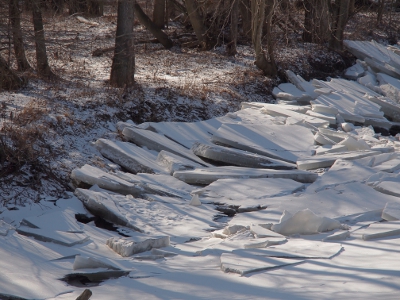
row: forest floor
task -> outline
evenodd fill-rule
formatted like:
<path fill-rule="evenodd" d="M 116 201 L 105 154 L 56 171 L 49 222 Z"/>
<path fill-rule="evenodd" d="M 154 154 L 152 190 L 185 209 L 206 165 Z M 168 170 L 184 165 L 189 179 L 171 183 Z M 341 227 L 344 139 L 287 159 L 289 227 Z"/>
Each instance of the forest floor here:
<path fill-rule="evenodd" d="M 242 101 L 273 102 L 272 88 L 285 80 L 283 71 L 289 69 L 307 79 L 315 78 L 340 77 L 343 71 L 354 62 L 355 58 L 348 54 L 341 55 L 328 51 L 326 47 L 303 43 L 301 39 L 301 29 L 283 30 L 276 26 L 274 34 L 275 50 L 280 76 L 268 79 L 255 66 L 253 49 L 240 43 L 236 57 L 226 56 L 224 44 L 206 52 L 180 47 L 181 37 L 195 38 L 180 22 L 170 22 L 166 31 L 177 45 L 166 51 L 160 44 L 148 43 L 153 37 L 139 24 L 135 25 L 136 85 L 132 90 L 111 88 L 108 83 L 113 52 L 109 52 L 99 57 L 92 56 L 93 50 L 113 47 L 116 27 L 116 10 L 107 6 L 104 16 L 89 19 L 97 24 L 90 25 L 79 22 L 76 16 L 58 15 L 49 12 L 45 13 L 45 30 L 50 66 L 60 79 L 53 81 L 43 81 L 33 73 L 26 74 L 28 82 L 25 88 L 12 92 L 1 92 L 0 97 L 0 163 L 0 202 L 4 209 L 12 209 L 19 205 L 66 197 L 71 188 L 69 184 L 70 171 L 87 163 L 109 170 L 117 167 L 100 155 L 92 143 L 99 138 L 120 138 L 114 124 L 119 121 L 131 120 L 137 124 L 148 121 L 195 121 L 204 120 L 238 110 Z M 400 22 L 400 13 L 386 14 L 382 25 L 374 26 L 376 14 L 362 10 L 351 19 L 346 29 L 345 38 L 357 40 L 375 40 L 384 44 L 397 42 Z M 33 36 L 27 35 L 26 43 L 28 60 L 35 65 Z M 30 32 L 30 21 L 27 15 L 23 23 L 25 32 Z M 300 11 L 296 19 L 301 24 Z M 7 50 L 2 54 L 7 57 Z"/>

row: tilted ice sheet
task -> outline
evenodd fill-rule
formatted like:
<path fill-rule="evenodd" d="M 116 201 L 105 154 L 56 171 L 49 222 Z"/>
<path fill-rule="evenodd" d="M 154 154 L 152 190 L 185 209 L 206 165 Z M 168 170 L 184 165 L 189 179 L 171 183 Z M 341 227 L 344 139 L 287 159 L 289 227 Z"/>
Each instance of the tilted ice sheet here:
<path fill-rule="evenodd" d="M 102 155 L 130 171 L 134 173 L 142 172 L 153 173 L 166 173 L 165 169 L 156 163 L 157 155 L 151 152 L 137 146 L 131 143 L 122 142 L 118 141 L 112 141 L 104 139 L 100 139 L 96 141 L 96 146 L 99 151 Z"/>
<path fill-rule="evenodd" d="M 265 156 L 237 149 L 220 146 L 212 144 L 201 144 L 196 142 L 192 147 L 192 152 L 198 156 L 210 159 L 214 161 L 226 163 L 232 165 L 240 166 L 245 167 L 260 168 L 283 169 L 294 169 L 297 167 L 293 164 L 292 164 Z"/>
<path fill-rule="evenodd" d="M 89 210 L 93 211 L 94 214 L 99 215 L 116 224 L 137 230 L 147 234 L 158 235 L 166 235 L 185 240 L 198 237 L 203 237 L 208 235 L 207 231 L 212 227 L 220 228 L 221 224 L 213 221 L 213 217 L 216 213 L 212 206 L 206 205 L 202 205 L 198 207 L 191 206 L 187 204 L 163 203 L 156 201 L 149 201 L 142 199 L 136 199 L 132 197 L 119 195 L 113 195 L 85 190 L 77 189 L 76 194 Z"/>
<path fill-rule="evenodd" d="M 230 200 L 237 200 L 245 202 L 248 199 L 264 199 L 290 194 L 300 190 L 304 188 L 304 184 L 295 181 L 290 179 L 272 178 L 261 178 L 259 179 L 220 179 L 203 188 L 195 191 L 199 195 L 217 198 L 223 197 Z"/>
<path fill-rule="evenodd" d="M 198 169 L 191 171 L 178 171 L 174 173 L 174 177 L 189 184 L 207 185 L 219 179 L 238 178 L 236 179 L 243 178 L 243 179 L 250 178 L 278 178 L 291 179 L 303 183 L 312 183 L 317 179 L 318 175 L 314 173 L 298 170 L 283 170 L 261 169 L 257 169 L 237 167 L 211 167 L 213 168 L 202 169 Z"/>
<path fill-rule="evenodd" d="M 127 140 L 136 144 L 142 147 L 146 147 L 151 150 L 154 150 L 158 152 L 162 150 L 168 151 L 175 154 L 179 155 L 205 166 L 210 166 L 209 164 L 203 161 L 193 154 L 190 150 L 183 146 L 160 134 L 147 130 L 126 127 L 122 133 Z"/>
<path fill-rule="evenodd" d="M 308 129 L 297 125 L 288 126 L 272 125 L 268 126 L 260 125 L 250 125 L 224 124 L 217 130 L 212 138 L 212 142 L 219 143 L 243 150 L 290 162 L 294 162 L 301 157 L 308 156 L 312 154 L 314 139 L 312 132 Z M 299 140 L 300 135 L 302 138 Z"/>

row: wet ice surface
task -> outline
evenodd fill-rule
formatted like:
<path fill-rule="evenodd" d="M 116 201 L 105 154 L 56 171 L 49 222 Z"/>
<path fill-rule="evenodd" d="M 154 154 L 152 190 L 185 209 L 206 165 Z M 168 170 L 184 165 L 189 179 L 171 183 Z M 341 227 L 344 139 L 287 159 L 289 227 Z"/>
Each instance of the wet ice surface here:
<path fill-rule="evenodd" d="M 347 47 L 360 60 L 345 73 L 348 79 L 315 80 L 308 82 L 292 73 L 288 73 L 290 81 L 274 89 L 277 105 L 243 102 L 242 110 L 206 121 L 190 123 L 147 123 L 135 125 L 131 122 L 116 124 L 126 141 L 100 139 L 95 143 L 99 152 L 122 168 L 107 172 L 89 164 L 74 170 L 70 176 L 79 187 L 65 199 L 46 201 L 13 210 L 2 210 L 0 228 L 0 295 L 9 295 L 31 299 L 72 299 L 77 297 L 85 287 L 90 287 L 96 299 L 130 299 L 133 295 L 146 299 L 323 299 L 331 298 L 398 299 L 400 264 L 397 255 L 400 250 L 400 229 L 399 142 L 397 136 L 385 136 L 379 133 L 394 129 L 400 112 L 398 103 L 400 57 L 374 42 L 346 42 Z M 112 223 L 114 231 L 97 227 L 92 218 L 94 214 Z M 76 215 L 87 216 L 87 224 L 78 222 Z"/>

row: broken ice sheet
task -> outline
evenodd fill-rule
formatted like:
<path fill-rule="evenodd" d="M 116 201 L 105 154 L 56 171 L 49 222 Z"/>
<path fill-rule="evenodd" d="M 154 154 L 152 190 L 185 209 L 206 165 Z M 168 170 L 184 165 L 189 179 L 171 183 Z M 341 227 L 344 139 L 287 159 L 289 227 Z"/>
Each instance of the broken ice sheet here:
<path fill-rule="evenodd" d="M 167 169 L 170 174 L 172 175 L 175 171 L 186 170 L 190 170 L 203 167 L 203 166 L 185 158 L 169 152 L 163 150 L 158 154 L 157 158 L 157 162 L 162 166 Z"/>
<path fill-rule="evenodd" d="M 381 238 L 385 238 L 395 236 L 400 236 L 400 221 L 392 221 L 388 222 L 379 222 L 372 224 L 366 228 L 358 230 L 358 234 L 361 235 L 363 240 L 369 240 Z"/>
<path fill-rule="evenodd" d="M 32 228 L 23 226 L 20 227 L 15 230 L 20 234 L 31 237 L 44 242 L 50 242 L 58 244 L 69 247 L 79 244 L 83 243 L 89 240 L 89 236 L 85 234 L 81 233 L 77 233 L 60 231 L 49 229 Z"/>
<path fill-rule="evenodd" d="M 293 164 L 292 164 L 265 156 L 241 150 L 233 148 L 231 148 L 215 145 L 208 145 L 195 142 L 191 149 L 197 156 L 206 158 L 214 161 L 226 163 L 232 165 L 240 166 L 245 167 L 260 168 L 283 169 L 294 169 L 297 167 Z"/>
<path fill-rule="evenodd" d="M 95 258 L 82 256 L 80 255 L 76 255 L 74 261 L 73 266 L 73 270 L 82 269 L 104 268 L 108 269 L 119 270 L 119 269 L 112 265 Z"/>
<path fill-rule="evenodd" d="M 382 217 L 384 220 L 391 221 L 400 220 L 400 203 L 391 202 L 387 202 L 382 212 Z"/>
<path fill-rule="evenodd" d="M 208 230 L 221 227 L 221 224 L 213 220 L 215 213 L 213 205 L 190 206 L 186 203 L 182 204 L 172 203 L 166 203 L 155 201 L 149 201 L 142 199 L 137 199 L 130 196 L 114 195 L 86 190 L 77 189 L 76 193 L 78 197 L 93 214 L 98 215 L 111 222 L 151 235 L 167 235 L 175 239 L 183 242 L 193 238 L 205 237 L 209 235 Z"/>
<path fill-rule="evenodd" d="M 0 220 L 0 236 L 6 236 L 10 230 L 16 229 L 11 225 L 2 220 Z"/>
<path fill-rule="evenodd" d="M 27 226 L 35 228 L 40 228 L 45 229 L 51 227 L 52 230 L 56 230 L 61 231 L 79 233 L 83 233 L 82 226 L 81 224 L 77 222 L 75 216 L 75 212 L 70 209 L 66 209 L 62 211 L 54 211 L 37 216 L 27 217 L 23 219 L 21 224 Z"/>
<path fill-rule="evenodd" d="M 256 255 L 272 257 L 289 258 L 312 259 L 329 259 L 335 256 L 340 253 L 343 249 L 342 245 L 338 243 L 328 243 L 316 241 L 301 239 L 289 239 L 287 243 L 277 245 L 266 248 L 248 250 L 249 253 Z"/>
<path fill-rule="evenodd" d="M 303 189 L 305 185 L 290 179 L 274 178 L 256 178 L 254 179 L 219 179 L 216 181 L 205 187 L 195 191 L 198 195 L 216 198 L 222 197 L 226 199 L 235 200 L 240 200 L 234 203 L 240 203 L 241 200 L 246 203 L 246 199 L 264 199 L 272 197 L 276 197 L 293 193 Z"/>
<path fill-rule="evenodd" d="M 299 234 L 314 234 L 341 228 L 341 224 L 336 220 L 331 219 L 326 217 L 322 217 L 318 216 L 308 209 L 304 209 L 293 214 L 287 211 L 284 212 L 279 223 L 272 225 L 271 230 L 286 236 L 290 235 Z"/>
<path fill-rule="evenodd" d="M 199 169 L 187 171 L 178 171 L 174 173 L 174 177 L 189 184 L 207 185 L 219 179 L 225 179 L 230 178 L 234 179 L 243 178 L 241 179 L 250 178 L 278 178 L 291 179 L 303 183 L 309 183 L 313 182 L 317 179 L 318 175 L 314 173 L 298 170 L 284 170 L 262 169 L 257 169 L 231 166 L 229 167 L 212 167 L 205 169 Z"/>
<path fill-rule="evenodd" d="M 229 124 L 223 124 L 215 133 L 211 140 L 215 143 L 226 145 L 242 150 L 247 151 L 292 163 L 301 157 L 310 156 L 313 152 L 313 148 L 314 136 L 310 130 L 302 126 L 294 125 L 290 126 L 280 125 L 251 125 Z M 299 140 L 299 136 L 303 137 Z"/>
<path fill-rule="evenodd" d="M 226 273 L 236 273 L 242 275 L 246 275 L 253 272 L 263 271 L 300 263 L 303 261 L 296 259 L 289 259 L 277 258 L 265 257 L 254 255 L 244 252 L 239 253 L 225 253 L 221 254 L 221 270 Z"/>
<path fill-rule="evenodd" d="M 151 173 L 158 173 L 165 174 L 166 170 L 162 167 L 156 163 L 157 155 L 149 151 L 139 147 L 131 143 L 116 141 L 112 141 L 104 139 L 100 139 L 96 141 L 96 147 L 103 156 L 118 164 L 131 172 L 136 173 L 140 172 Z"/>

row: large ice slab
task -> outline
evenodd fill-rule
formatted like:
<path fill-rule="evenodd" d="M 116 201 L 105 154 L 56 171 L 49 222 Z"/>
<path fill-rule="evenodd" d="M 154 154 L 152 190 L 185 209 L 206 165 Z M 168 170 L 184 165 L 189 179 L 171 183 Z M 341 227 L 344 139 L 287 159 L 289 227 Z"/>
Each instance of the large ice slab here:
<path fill-rule="evenodd" d="M 96 141 L 96 147 L 102 155 L 130 171 L 134 173 L 142 172 L 149 173 L 166 173 L 166 170 L 156 163 L 157 155 L 137 146 L 133 144 L 124 142 L 116 141 L 112 141 L 104 139 L 100 139 Z"/>
<path fill-rule="evenodd" d="M 33 237 L 38 240 L 46 242 L 51 242 L 65 246 L 70 247 L 79 244 L 83 243 L 89 240 L 89 236 L 85 234 L 81 233 L 67 232 L 49 229 L 34 228 L 23 226 L 20 227 L 15 230 L 20 234 L 31 237 Z"/>
<path fill-rule="evenodd" d="M 400 221 L 393 221 L 389 222 L 380 222 L 372 224 L 366 228 L 364 229 L 359 229 L 358 234 L 362 235 L 362 239 L 365 240 L 370 240 L 379 238 L 383 238 L 400 235 Z"/>
<path fill-rule="evenodd" d="M 280 106 L 272 104 L 266 104 L 262 110 L 264 112 L 267 114 L 274 116 L 281 116 L 290 117 L 297 120 L 302 120 L 307 123 L 315 127 L 327 127 L 329 126 L 329 122 L 324 119 L 319 118 L 308 115 L 306 115 L 287 109 L 286 109 L 282 106 Z"/>
<path fill-rule="evenodd" d="M 198 143 L 194 143 L 192 149 L 193 153 L 198 156 L 202 157 L 216 161 L 238 166 L 256 168 L 264 168 L 279 169 L 284 170 L 295 169 L 296 165 L 292 164 L 279 160 L 271 158 L 261 155 L 233 148 L 229 148 L 216 145 L 209 145 Z"/>
<path fill-rule="evenodd" d="M 175 239 L 179 239 L 185 241 L 195 238 L 209 236 L 207 230 L 214 228 L 218 228 L 222 225 L 214 220 L 215 210 L 213 205 L 203 205 L 196 207 L 177 201 L 173 203 L 169 203 L 158 201 L 149 201 L 142 199 L 137 199 L 130 196 L 115 195 L 87 190 L 77 189 L 75 192 L 78 197 L 93 214 L 98 215 L 115 224 L 124 226 L 149 235 L 156 236 L 162 236 L 167 235 Z"/>
<path fill-rule="evenodd" d="M 107 173 L 98 168 L 89 165 L 85 165 L 79 169 L 74 169 L 71 173 L 71 178 L 79 183 L 82 182 L 86 183 L 90 185 L 97 185 L 101 188 L 115 192 L 123 194 L 130 194 L 136 196 L 141 196 L 145 190 L 137 185 L 138 184 L 131 183 L 112 174 Z"/>
<path fill-rule="evenodd" d="M 113 237 L 108 239 L 106 242 L 107 246 L 108 246 L 117 253 L 124 257 L 132 256 L 132 255 L 148 251 L 154 248 L 159 248 L 168 247 L 170 243 L 170 236 L 158 237 L 148 237 L 144 236 L 142 237 L 135 237 L 134 239 L 118 238 Z"/>
<path fill-rule="evenodd" d="M 273 89 L 272 94 L 276 99 L 291 101 L 296 100 L 294 101 L 309 103 L 310 100 L 314 99 L 311 95 L 299 89 L 294 85 L 291 83 L 283 83 Z"/>
<path fill-rule="evenodd" d="M 375 155 L 378 153 L 375 151 L 363 150 L 365 151 L 360 151 L 344 152 L 334 153 L 323 155 L 318 155 L 307 158 L 301 159 L 297 161 L 297 166 L 299 170 L 307 170 L 330 167 L 334 164 L 336 160 L 340 159 L 345 160 L 352 160 Z"/>
<path fill-rule="evenodd" d="M 377 79 L 379 82 L 379 86 L 382 91 L 384 95 L 398 102 L 399 102 L 400 98 L 400 80 L 399 80 L 388 75 L 382 73 L 378 73 L 377 75 Z"/>
<path fill-rule="evenodd" d="M 206 163 L 193 154 L 193 153 L 183 146 L 162 135 L 156 133 L 151 131 L 135 128 L 126 127 L 122 133 L 126 139 L 142 147 L 146 147 L 151 150 L 159 152 L 163 150 L 179 155 L 191 160 L 204 166 L 211 166 L 207 163 Z"/>
<path fill-rule="evenodd" d="M 219 179 L 236 178 L 281 178 L 290 179 L 304 183 L 311 183 L 315 181 L 318 176 L 317 174 L 299 170 L 282 170 L 260 169 L 256 169 L 237 167 L 211 167 L 213 168 L 202 169 L 198 169 L 191 171 L 179 171 L 174 173 L 174 177 L 190 184 L 194 184 L 207 185 Z"/>
<path fill-rule="evenodd" d="M 201 189 L 195 191 L 195 193 L 200 195 L 218 199 L 223 198 L 231 200 L 238 200 L 234 203 L 246 202 L 247 199 L 260 200 L 290 194 L 303 189 L 305 185 L 290 179 L 272 178 L 262 178 L 260 179 L 220 179 Z"/>
<path fill-rule="evenodd" d="M 265 271 L 269 269 L 277 269 L 275 268 L 301 263 L 301 261 L 294 259 L 273 258 L 254 255 L 250 253 L 241 252 L 237 254 L 235 253 L 223 253 L 221 256 L 221 270 L 226 273 L 236 273 L 241 275 L 245 275 L 254 272 Z"/>
<path fill-rule="evenodd" d="M 220 120 L 215 118 L 209 120 L 197 122 L 162 122 L 156 123 L 152 122 L 148 124 L 150 128 L 158 133 L 162 134 L 172 140 L 189 149 L 190 149 L 195 142 L 209 143 L 210 138 L 212 135 L 222 124 Z"/>
<path fill-rule="evenodd" d="M 314 137 L 311 130 L 298 125 L 286 126 L 275 125 L 265 126 L 261 125 L 257 126 L 230 124 L 223 124 L 215 133 L 212 139 L 213 142 L 230 146 L 235 148 L 286 161 L 291 163 L 295 162 L 298 158 L 311 155 L 313 152 L 313 147 Z M 299 136 L 303 137 L 299 140 Z"/>

